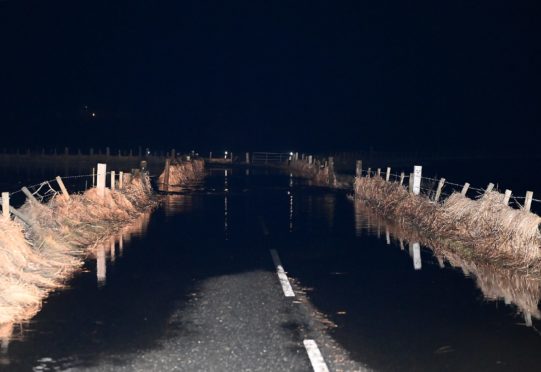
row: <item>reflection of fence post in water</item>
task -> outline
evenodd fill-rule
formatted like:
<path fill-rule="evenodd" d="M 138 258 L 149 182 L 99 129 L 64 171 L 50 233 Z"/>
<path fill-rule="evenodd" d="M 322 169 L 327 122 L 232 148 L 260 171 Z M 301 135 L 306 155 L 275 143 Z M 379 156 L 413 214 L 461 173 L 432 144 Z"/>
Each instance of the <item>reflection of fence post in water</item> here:
<path fill-rule="evenodd" d="M 532 321 L 531 314 L 528 312 L 524 312 L 524 316 L 525 324 L 527 327 L 532 327 Z"/>
<path fill-rule="evenodd" d="M 122 257 L 123 253 L 123 247 L 124 249 L 123 244 L 124 242 L 123 235 L 121 232 L 119 235 L 118 241 L 119 239 L 119 256 Z"/>
<path fill-rule="evenodd" d="M 164 191 L 168 191 L 169 187 L 170 177 L 170 160 L 169 158 L 165 160 L 164 179 L 163 184 L 164 182 Z"/>
<path fill-rule="evenodd" d="M 116 252 L 115 251 L 115 241 L 114 237 L 111 237 L 110 242 L 110 249 L 111 261 L 114 262 L 116 257 L 115 256 Z"/>
<path fill-rule="evenodd" d="M 106 263 L 104 247 L 103 245 L 100 245 L 97 250 L 96 254 L 97 270 L 97 278 L 98 286 L 101 286 L 105 284 L 106 280 Z"/>
<path fill-rule="evenodd" d="M 360 206 L 358 202 L 354 202 L 355 223 L 355 228 L 356 236 L 358 237 L 362 236 L 363 223 L 361 210 Z"/>
<path fill-rule="evenodd" d="M 415 270 L 421 270 L 422 268 L 422 264 L 420 250 L 420 244 L 418 243 L 412 243 L 411 245 L 412 247 L 413 255 L 413 265 Z"/>
<path fill-rule="evenodd" d="M 4 364 L 5 365 L 9 364 L 9 359 L 7 359 L 9 348 L 9 344 L 13 334 L 13 323 L 7 323 L 0 326 L 0 355 L 3 357 L 0 360 L 0 365 Z"/>

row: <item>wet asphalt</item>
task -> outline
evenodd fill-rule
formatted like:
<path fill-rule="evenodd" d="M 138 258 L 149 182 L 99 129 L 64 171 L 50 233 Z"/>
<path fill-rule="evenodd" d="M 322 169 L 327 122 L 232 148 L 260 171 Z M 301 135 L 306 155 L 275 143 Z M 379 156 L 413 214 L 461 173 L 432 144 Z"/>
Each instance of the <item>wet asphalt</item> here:
<path fill-rule="evenodd" d="M 323 316 L 313 308 L 300 286 L 292 281 L 296 297 L 285 297 L 270 252 L 273 248 L 280 254 L 279 240 L 273 237 L 287 225 L 283 218 L 275 219 L 277 208 L 287 207 L 288 175 L 271 178 L 273 183 L 268 184 L 269 177 L 225 177 L 222 170 L 217 177 L 210 176 L 204 184 L 180 194 L 165 197 L 164 205 L 151 216 L 149 226 L 135 241 L 125 244 L 124 255 L 113 261 L 108 257 L 106 282 L 95 287 L 95 263 L 89 261 L 86 273 L 73 281 L 71 290 L 51 300 L 36 319 L 37 331 L 31 342 L 38 350 L 17 350 L 8 370 L 143 371 L 313 371 L 303 340 L 314 339 L 331 371 L 364 370 L 327 335 L 328 327 Z M 53 333 L 60 338 L 47 345 Z M 79 302 L 80 310 L 72 307 Z M 250 179 L 257 184 L 246 184 Z M 282 262 L 286 271 L 288 262 Z M 24 347 L 24 343 L 11 348 Z"/>

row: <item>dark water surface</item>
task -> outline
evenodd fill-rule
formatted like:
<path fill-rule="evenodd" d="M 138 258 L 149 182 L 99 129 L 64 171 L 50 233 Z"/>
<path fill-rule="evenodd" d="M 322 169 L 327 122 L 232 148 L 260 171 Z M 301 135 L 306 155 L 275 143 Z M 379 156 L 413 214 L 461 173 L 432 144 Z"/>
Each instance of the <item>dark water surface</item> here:
<path fill-rule="evenodd" d="M 67 288 L 57 292 L 48 298 L 39 314 L 28 323 L 14 326 L 11 337 L 2 338 L 0 370 L 58 370 L 95 365 L 102 357 L 117 358 L 120 367 L 124 356 L 155 348 L 172 333 L 168 321 L 173 311 L 183 307 L 200 281 L 222 275 L 274 269 L 268 253 L 269 245 L 278 251 L 286 272 L 306 289 L 313 304 L 337 325 L 329 332 L 355 359 L 376 370 L 391 371 L 402 370 L 413 371 L 468 370 L 537 371 L 541 369 L 541 339 L 537 308 L 541 285 L 537 281 L 465 262 L 453 257 L 434 257 L 429 249 L 405 242 L 399 232 L 369 211 L 348 200 L 345 193 L 309 187 L 302 181 L 283 174 L 262 170 L 211 170 L 203 183 L 176 195 L 167 196 L 161 208 L 136 222 L 86 262 L 84 271 L 70 281 Z"/>

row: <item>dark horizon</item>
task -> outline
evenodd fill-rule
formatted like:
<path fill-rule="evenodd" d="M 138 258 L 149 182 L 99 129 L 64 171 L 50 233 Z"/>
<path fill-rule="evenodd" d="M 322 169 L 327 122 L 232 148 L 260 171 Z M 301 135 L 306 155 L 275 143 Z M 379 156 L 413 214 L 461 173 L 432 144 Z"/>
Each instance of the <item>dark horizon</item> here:
<path fill-rule="evenodd" d="M 139 145 L 168 149 L 224 149 L 326 151 L 378 149 L 404 151 L 484 152 L 488 153 L 515 152 L 540 154 L 537 138 L 541 133 L 539 104 L 541 100 L 539 7 L 535 2 L 466 1 L 450 4 L 423 2 L 408 5 L 400 1 L 371 4 L 352 2 L 238 2 L 232 3 L 206 2 L 82 1 L 77 3 L 65 1 L 50 2 L 1 0 L 0 5 L 0 28 L 3 50 L 1 61 L 0 118 L 4 147 L 134 148 Z"/>

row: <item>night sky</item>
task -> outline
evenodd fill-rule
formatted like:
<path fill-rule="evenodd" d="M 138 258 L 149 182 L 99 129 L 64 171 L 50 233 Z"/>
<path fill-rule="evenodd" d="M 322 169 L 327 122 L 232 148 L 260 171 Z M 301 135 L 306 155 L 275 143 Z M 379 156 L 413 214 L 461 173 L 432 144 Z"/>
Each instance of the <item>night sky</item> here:
<path fill-rule="evenodd" d="M 70 147 L 110 146 L 126 148 L 147 145 L 155 148 L 260 150 L 299 151 L 363 150 L 371 145 L 378 149 L 405 150 L 413 148 L 453 152 L 484 151 L 490 152 L 515 151 L 539 153 L 541 129 L 541 11 L 537 1 L 402 1 L 276 1 L 107 1 L 0 0 L 0 119 L 3 146 Z"/>

